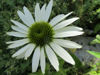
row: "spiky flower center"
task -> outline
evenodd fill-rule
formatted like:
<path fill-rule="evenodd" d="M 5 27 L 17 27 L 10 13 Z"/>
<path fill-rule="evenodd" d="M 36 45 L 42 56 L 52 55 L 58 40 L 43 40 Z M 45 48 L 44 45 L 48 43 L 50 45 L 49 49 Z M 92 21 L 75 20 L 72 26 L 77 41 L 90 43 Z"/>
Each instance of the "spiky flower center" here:
<path fill-rule="evenodd" d="M 50 43 L 51 41 L 52 43 L 54 32 L 54 31 L 50 24 L 46 22 L 37 22 L 33 24 L 32 25 L 29 29 L 28 36 L 28 37 L 31 43 L 33 43 L 37 45 L 38 46 L 43 46 Z"/>

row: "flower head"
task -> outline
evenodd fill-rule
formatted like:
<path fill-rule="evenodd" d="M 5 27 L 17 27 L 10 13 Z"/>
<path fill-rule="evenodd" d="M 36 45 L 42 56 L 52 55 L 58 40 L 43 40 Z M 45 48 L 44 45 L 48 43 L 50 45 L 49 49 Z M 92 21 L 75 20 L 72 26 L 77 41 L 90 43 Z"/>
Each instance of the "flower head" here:
<path fill-rule="evenodd" d="M 67 17 L 73 13 L 71 12 L 65 15 L 63 14 L 58 15 L 52 19 L 48 22 L 51 12 L 53 4 L 53 0 L 50 0 L 49 4 L 46 7 L 46 4 L 43 5 L 41 9 L 40 8 L 39 4 L 37 3 L 35 7 L 35 19 L 33 19 L 32 15 L 28 9 L 24 6 L 23 8 L 24 12 L 18 11 L 18 15 L 22 21 L 24 23 L 17 22 L 19 21 L 11 20 L 11 22 L 16 25 L 13 25 L 11 26 L 14 31 L 10 32 L 7 32 L 8 35 L 20 38 L 20 40 L 12 41 L 7 42 L 7 44 L 11 44 L 7 47 L 12 48 L 14 48 L 22 46 L 22 48 L 18 50 L 15 54 L 12 55 L 12 57 L 14 57 L 18 59 L 22 58 L 26 59 L 32 54 L 33 54 L 32 63 L 32 72 L 36 72 L 39 65 L 39 61 L 41 67 L 42 73 L 45 73 L 45 69 L 46 61 L 45 56 L 46 54 L 51 64 L 55 69 L 57 71 L 59 71 L 59 63 L 56 54 L 66 61 L 67 62 L 73 65 L 75 65 L 75 63 L 73 59 L 70 55 L 63 47 L 70 48 L 81 48 L 81 45 L 78 44 L 69 40 L 65 40 L 61 38 L 67 37 L 71 37 L 81 35 L 83 34 L 82 28 L 81 28 L 74 26 L 69 26 L 69 25 L 80 18 L 76 17 L 67 20 L 63 20 Z"/>

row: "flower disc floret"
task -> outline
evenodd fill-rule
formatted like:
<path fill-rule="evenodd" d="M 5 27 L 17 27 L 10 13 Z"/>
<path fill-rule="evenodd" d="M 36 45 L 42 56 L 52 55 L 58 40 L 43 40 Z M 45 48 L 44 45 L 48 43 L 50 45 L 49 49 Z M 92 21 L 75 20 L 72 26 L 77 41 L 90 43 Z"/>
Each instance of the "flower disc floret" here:
<path fill-rule="evenodd" d="M 32 25 L 29 29 L 28 36 L 30 42 L 33 43 L 38 46 L 43 46 L 51 42 L 52 42 L 53 39 L 54 31 L 50 24 L 46 22 L 37 22 L 33 24 Z"/>

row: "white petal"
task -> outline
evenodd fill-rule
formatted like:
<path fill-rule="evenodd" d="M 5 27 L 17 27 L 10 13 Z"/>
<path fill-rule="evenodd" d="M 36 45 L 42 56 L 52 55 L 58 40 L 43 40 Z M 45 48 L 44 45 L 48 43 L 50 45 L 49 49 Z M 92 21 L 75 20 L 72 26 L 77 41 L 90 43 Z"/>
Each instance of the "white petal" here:
<path fill-rule="evenodd" d="M 27 39 L 21 39 L 23 40 L 11 41 L 14 43 L 10 45 L 9 44 L 8 48 L 15 48 L 23 45 L 28 43 L 30 41 Z"/>
<path fill-rule="evenodd" d="M 14 57 L 18 56 L 23 53 L 27 51 L 26 50 L 30 47 L 30 44 L 29 44 L 25 46 L 20 49 L 14 54 L 11 56 Z"/>
<path fill-rule="evenodd" d="M 11 26 L 13 30 L 26 34 L 27 34 L 27 32 L 21 28 L 20 28 L 16 26 Z"/>
<path fill-rule="evenodd" d="M 58 39 L 54 39 L 54 42 L 60 45 L 61 46 L 68 48 L 82 48 L 82 46 L 74 42 L 68 40 Z"/>
<path fill-rule="evenodd" d="M 41 56 L 40 61 L 41 69 L 43 74 L 45 73 L 45 69 L 46 63 L 45 65 L 46 60 L 45 62 L 45 55 L 44 50 L 45 49 L 41 48 Z"/>
<path fill-rule="evenodd" d="M 76 17 L 74 18 L 70 18 L 72 19 L 65 20 L 55 26 L 54 25 L 54 30 L 56 30 L 64 27 L 71 24 L 75 21 L 79 19 L 80 18 Z"/>
<path fill-rule="evenodd" d="M 37 47 L 34 53 L 32 60 L 32 72 L 36 72 L 39 64 L 40 54 L 40 49 L 41 48 Z"/>
<path fill-rule="evenodd" d="M 57 33 L 53 36 L 56 38 L 67 37 L 71 37 L 81 35 L 85 32 L 77 31 L 67 31 L 65 32 Z"/>
<path fill-rule="evenodd" d="M 49 18 L 51 13 L 53 4 L 53 0 L 50 0 L 50 1 L 46 9 L 46 15 L 45 13 L 46 17 L 45 16 L 46 20 L 47 22 Z"/>
<path fill-rule="evenodd" d="M 22 40 L 26 40 L 24 39 L 19 40 L 11 41 L 6 42 L 6 44 L 8 44 L 17 43 L 21 41 L 22 43 L 23 41 Z M 28 39 L 25 39 L 27 40 L 28 42 Z"/>
<path fill-rule="evenodd" d="M 49 60 L 51 64 L 56 70 L 57 71 L 59 71 L 59 63 L 57 58 L 55 54 L 49 46 L 46 46 L 46 52 Z"/>
<path fill-rule="evenodd" d="M 17 11 L 18 15 L 23 22 L 28 26 L 30 25 L 29 21 L 28 21 L 26 16 L 20 11 Z"/>
<path fill-rule="evenodd" d="M 7 35 L 18 37 L 27 37 L 27 35 L 23 33 L 15 32 L 7 32 Z"/>
<path fill-rule="evenodd" d="M 26 51 L 25 56 L 26 61 L 27 59 L 32 53 L 35 47 L 35 45 L 31 44 L 30 45 L 30 46 L 28 50 Z"/>
<path fill-rule="evenodd" d="M 29 26 L 32 25 L 34 22 L 34 20 L 31 13 L 28 9 L 27 7 L 26 9 L 25 5 L 23 8 L 26 18 L 28 22 L 29 23 L 31 23 L 27 25 Z"/>
<path fill-rule="evenodd" d="M 51 20 L 50 23 L 53 27 L 55 25 L 67 17 L 73 13 L 71 12 L 65 15 L 64 14 L 58 15 Z"/>
<path fill-rule="evenodd" d="M 10 44 L 14 42 L 13 41 L 10 41 L 6 42 L 6 44 Z"/>
<path fill-rule="evenodd" d="M 46 21 L 45 14 L 46 12 L 45 7 L 46 9 L 46 5 L 45 3 L 41 9 L 41 15 L 42 13 L 41 17 L 41 21 Z"/>
<path fill-rule="evenodd" d="M 61 18 L 65 16 L 64 14 L 59 14 L 61 15 L 58 15 L 51 20 L 50 23 L 52 26 L 53 26 L 58 23 Z"/>
<path fill-rule="evenodd" d="M 51 46 L 56 53 L 63 59 L 67 62 L 73 65 L 75 65 L 75 63 L 72 57 L 71 58 L 71 54 L 70 56 L 69 53 L 63 49 L 63 48 L 58 45 L 54 43 L 52 43 Z"/>
<path fill-rule="evenodd" d="M 39 4 L 37 3 L 35 7 L 35 20 L 36 22 L 41 21 L 41 16 L 42 14 L 41 13 Z"/>
<path fill-rule="evenodd" d="M 27 27 L 19 22 L 14 20 L 11 20 L 11 22 L 12 22 L 17 26 L 22 29 L 26 31 L 28 31 L 28 27 Z"/>
<path fill-rule="evenodd" d="M 69 31 L 79 31 L 84 30 L 82 28 L 75 26 L 69 26 L 59 29 L 55 30 L 56 33 Z"/>
<path fill-rule="evenodd" d="M 24 58 L 25 54 L 25 52 L 23 52 L 23 53 L 17 56 L 16 55 L 16 59 L 20 59 Z"/>

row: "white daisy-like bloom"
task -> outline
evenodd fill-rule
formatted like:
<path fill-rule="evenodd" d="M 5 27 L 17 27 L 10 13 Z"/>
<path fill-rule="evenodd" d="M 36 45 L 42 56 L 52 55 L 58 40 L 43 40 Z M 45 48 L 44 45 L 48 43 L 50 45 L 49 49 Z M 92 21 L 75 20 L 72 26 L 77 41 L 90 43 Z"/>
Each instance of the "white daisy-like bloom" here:
<path fill-rule="evenodd" d="M 59 56 L 68 63 L 75 65 L 75 62 L 71 56 L 63 47 L 70 48 L 81 48 L 82 46 L 76 43 L 69 40 L 64 40 L 63 38 L 67 37 L 71 37 L 81 35 L 84 33 L 82 28 L 74 26 L 68 26 L 71 24 L 75 21 L 79 19 L 80 18 L 76 17 L 65 20 L 65 18 L 72 14 L 72 12 L 69 13 L 65 15 L 66 14 L 62 14 L 58 15 L 49 21 L 49 19 L 52 9 L 53 4 L 53 0 L 50 0 L 49 5 L 48 3 L 47 7 L 45 3 L 40 9 L 39 3 L 36 4 L 35 9 L 34 15 L 35 19 L 33 17 L 30 11 L 24 6 L 23 9 L 24 11 L 22 12 L 18 10 L 18 15 L 22 21 L 24 23 L 17 22 L 19 21 L 11 20 L 11 22 L 16 25 L 13 25 L 11 26 L 14 31 L 10 32 L 7 32 L 8 35 L 20 38 L 20 40 L 12 41 L 7 42 L 7 44 L 11 44 L 7 47 L 10 48 L 12 48 L 23 47 L 14 54 L 11 56 L 14 57 L 18 59 L 22 58 L 26 59 L 32 54 L 33 54 L 32 61 L 32 72 L 36 72 L 38 68 L 40 62 L 41 69 L 43 74 L 45 73 L 46 61 L 46 54 L 51 64 L 55 69 L 57 71 L 59 71 L 59 63 L 56 54 Z"/>

